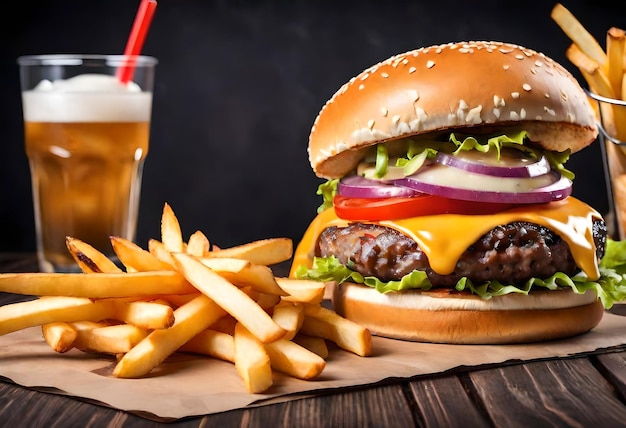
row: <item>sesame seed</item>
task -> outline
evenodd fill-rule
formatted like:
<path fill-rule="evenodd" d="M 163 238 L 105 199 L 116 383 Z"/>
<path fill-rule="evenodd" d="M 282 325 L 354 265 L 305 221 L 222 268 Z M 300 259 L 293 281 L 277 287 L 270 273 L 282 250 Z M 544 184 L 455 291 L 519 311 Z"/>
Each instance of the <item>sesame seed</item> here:
<path fill-rule="evenodd" d="M 537 60 L 536 59 L 535 64 L 538 67 L 540 67 L 544 64 L 541 61 Z"/>
<path fill-rule="evenodd" d="M 384 78 L 388 78 L 389 76 L 389 74 L 385 72 L 381 73 L 381 76 Z"/>
<path fill-rule="evenodd" d="M 419 99 L 419 95 L 417 91 L 415 90 L 408 90 L 407 93 L 410 99 L 414 102 L 415 102 Z"/>
<path fill-rule="evenodd" d="M 515 55 L 515 58 L 521 60 L 525 59 L 524 58 L 524 55 L 520 54 Z"/>
<path fill-rule="evenodd" d="M 520 111 L 520 117 L 522 120 L 526 118 L 526 111 L 523 107 Z"/>
<path fill-rule="evenodd" d="M 373 129 L 375 122 L 375 120 L 371 119 L 370 119 L 367 124 L 367 125 L 369 129 Z"/>
<path fill-rule="evenodd" d="M 568 94 L 564 91 L 561 89 L 560 90 L 560 95 L 562 100 L 564 101 L 568 101 Z"/>
<path fill-rule="evenodd" d="M 459 108 L 460 110 L 464 110 L 469 108 L 468 104 L 463 100 L 461 99 L 459 102 Z"/>
<path fill-rule="evenodd" d="M 522 86 L 522 88 L 526 91 L 531 91 L 531 89 L 532 89 L 530 85 L 526 83 L 525 82 Z"/>
<path fill-rule="evenodd" d="M 495 117 L 498 118 L 500 117 L 500 109 L 496 108 L 495 108 L 492 110 Z"/>
<path fill-rule="evenodd" d="M 530 69 L 531 74 L 536 74 L 537 73 L 536 69 L 532 68 L 534 69 Z"/>
<path fill-rule="evenodd" d="M 381 109 L 381 113 L 383 117 L 386 117 L 388 114 L 388 109 L 384 107 L 382 108 Z"/>
<path fill-rule="evenodd" d="M 431 60 L 429 60 L 426 65 L 426 67 L 430 69 L 431 68 L 435 65 L 435 62 Z"/>
<path fill-rule="evenodd" d="M 568 121 L 573 123 L 575 121 L 575 117 L 572 113 L 568 112 L 567 117 Z"/>
<path fill-rule="evenodd" d="M 515 50 L 511 48 L 500 48 L 499 51 L 504 54 L 512 53 Z"/>
<path fill-rule="evenodd" d="M 510 65 L 506 64 L 504 66 L 503 64 L 503 68 L 504 70 L 508 70 L 510 69 Z"/>
<path fill-rule="evenodd" d="M 518 121 L 520 118 L 518 113 L 514 111 L 511 111 L 509 117 L 510 115 L 510 119 L 513 120 Z"/>
<path fill-rule="evenodd" d="M 411 74 L 415 72 L 416 70 L 416 68 L 414 67 L 410 67 L 409 70 L 409 74 Z"/>
<path fill-rule="evenodd" d="M 520 93 L 518 92 L 512 92 L 511 94 L 512 98 L 517 99 L 519 99 L 520 95 Z"/>
<path fill-rule="evenodd" d="M 548 99 L 550 98 L 550 94 L 549 93 L 545 93 L 544 96 L 547 100 Z"/>
<path fill-rule="evenodd" d="M 363 85 L 365 84 L 360 84 L 358 88 L 359 90 L 363 90 L 365 86 Z"/>
<path fill-rule="evenodd" d="M 544 106 L 544 111 L 545 111 L 552 116 L 556 116 L 556 114 L 554 110 L 550 109 L 546 106 Z"/>
<path fill-rule="evenodd" d="M 392 123 L 396 124 L 397 123 L 400 121 L 400 115 L 394 115 L 392 118 Z"/>

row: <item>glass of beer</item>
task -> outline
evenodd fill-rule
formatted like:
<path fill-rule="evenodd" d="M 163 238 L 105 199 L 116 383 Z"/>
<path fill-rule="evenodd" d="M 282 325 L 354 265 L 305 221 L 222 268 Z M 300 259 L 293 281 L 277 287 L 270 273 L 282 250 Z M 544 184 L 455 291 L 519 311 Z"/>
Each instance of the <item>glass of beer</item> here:
<path fill-rule="evenodd" d="M 70 236 L 84 241 L 114 259 L 110 236 L 120 236 L 134 241 L 135 236 L 144 161 L 148 153 L 154 76 L 157 59 L 146 56 L 98 55 L 59 55 L 22 56 L 18 58 L 22 95 L 25 147 L 29 162 L 31 175 L 38 258 L 40 270 L 46 272 L 74 272 L 79 268 L 66 247 L 66 237 Z"/>

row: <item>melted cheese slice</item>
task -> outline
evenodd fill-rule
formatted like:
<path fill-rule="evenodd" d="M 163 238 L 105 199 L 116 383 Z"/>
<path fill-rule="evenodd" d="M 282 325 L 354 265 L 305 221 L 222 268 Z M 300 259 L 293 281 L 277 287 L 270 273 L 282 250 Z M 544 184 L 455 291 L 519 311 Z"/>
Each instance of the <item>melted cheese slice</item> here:
<path fill-rule="evenodd" d="M 567 243 L 578 267 L 593 281 L 600 277 L 592 231 L 593 219 L 602 217 L 599 213 L 581 201 L 573 197 L 569 197 L 562 201 L 517 207 L 496 214 L 480 215 L 467 215 L 445 214 L 375 222 L 365 221 L 361 223 L 375 223 L 398 230 L 414 240 L 426 255 L 433 270 L 442 275 L 452 273 L 457 261 L 465 250 L 484 234 L 497 226 L 517 221 L 526 221 L 544 226 L 556 233 Z M 300 265 L 311 267 L 318 238 L 322 231 L 331 226 L 345 226 L 352 222 L 338 217 L 333 208 L 321 212 L 309 226 L 295 251 L 290 276 L 295 276 L 295 269 Z"/>

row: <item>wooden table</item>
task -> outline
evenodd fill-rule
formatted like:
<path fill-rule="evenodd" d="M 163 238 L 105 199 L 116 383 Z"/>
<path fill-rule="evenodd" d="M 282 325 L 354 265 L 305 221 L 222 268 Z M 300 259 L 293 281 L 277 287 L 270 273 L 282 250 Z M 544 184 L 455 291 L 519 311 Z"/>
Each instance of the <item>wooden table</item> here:
<path fill-rule="evenodd" d="M 548 426 L 611 427 L 626 426 L 626 346 L 585 356 L 472 368 L 456 369 L 452 372 L 373 386 L 355 388 L 282 403 L 230 411 L 163 425 L 181 427 L 230 427 L 234 426 L 259 427 L 287 426 L 292 427 L 398 427 L 421 426 L 444 427 L 539 427 Z M 41 392 L 22 387 L 0 378 L 0 427 L 84 427 L 146 427 L 160 424 L 135 415 L 56 394 Z M 13 254 L 0 254 L 0 272 L 35 271 L 36 263 L 33 255 Z M 24 297 L 0 293 L 0 305 L 20 300 Z"/>

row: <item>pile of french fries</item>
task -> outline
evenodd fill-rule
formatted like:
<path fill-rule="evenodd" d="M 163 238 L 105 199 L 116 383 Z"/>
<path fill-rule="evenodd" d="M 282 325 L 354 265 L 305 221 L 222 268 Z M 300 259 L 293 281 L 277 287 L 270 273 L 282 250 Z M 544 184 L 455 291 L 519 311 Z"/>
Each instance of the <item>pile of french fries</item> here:
<path fill-rule="evenodd" d="M 607 30 L 605 49 L 571 12 L 558 2 L 552 9 L 551 17 L 570 39 L 573 43 L 566 49 L 566 57 L 578 68 L 592 93 L 611 100 L 626 102 L 626 33 L 622 28 L 612 27 Z M 606 153 L 617 219 L 620 224 L 622 238 L 626 238 L 626 188 L 626 146 L 616 144 L 612 142 L 626 142 L 626 106 L 608 102 L 591 100 L 592 106 L 597 107 L 597 115 L 604 130 L 613 141 L 607 140 Z"/>
<path fill-rule="evenodd" d="M 66 238 L 67 247 L 83 273 L 21 273 L 0 275 L 0 291 L 37 296 L 33 299 L 0 307 L 0 336 L 30 327 L 41 326 L 43 337 L 54 352 L 64 353 L 72 349 L 115 356 L 112 375 L 121 378 L 139 378 L 148 374 L 174 352 L 187 352 L 205 355 L 233 363 L 247 390 L 252 393 L 262 393 L 273 385 L 273 369 L 300 379 L 314 379 L 325 369 L 329 340 L 341 348 L 361 356 L 371 356 L 372 340 L 368 330 L 323 306 L 324 283 L 276 277 L 270 266 L 291 259 L 292 241 L 286 238 L 265 239 L 225 249 L 212 248 L 208 239 L 201 231 L 194 232 L 185 243 L 178 219 L 170 206 L 165 203 L 161 220 L 161 240 L 150 239 L 147 250 L 121 237 L 111 237 L 111 244 L 123 268 L 87 243 L 72 237 Z"/>

